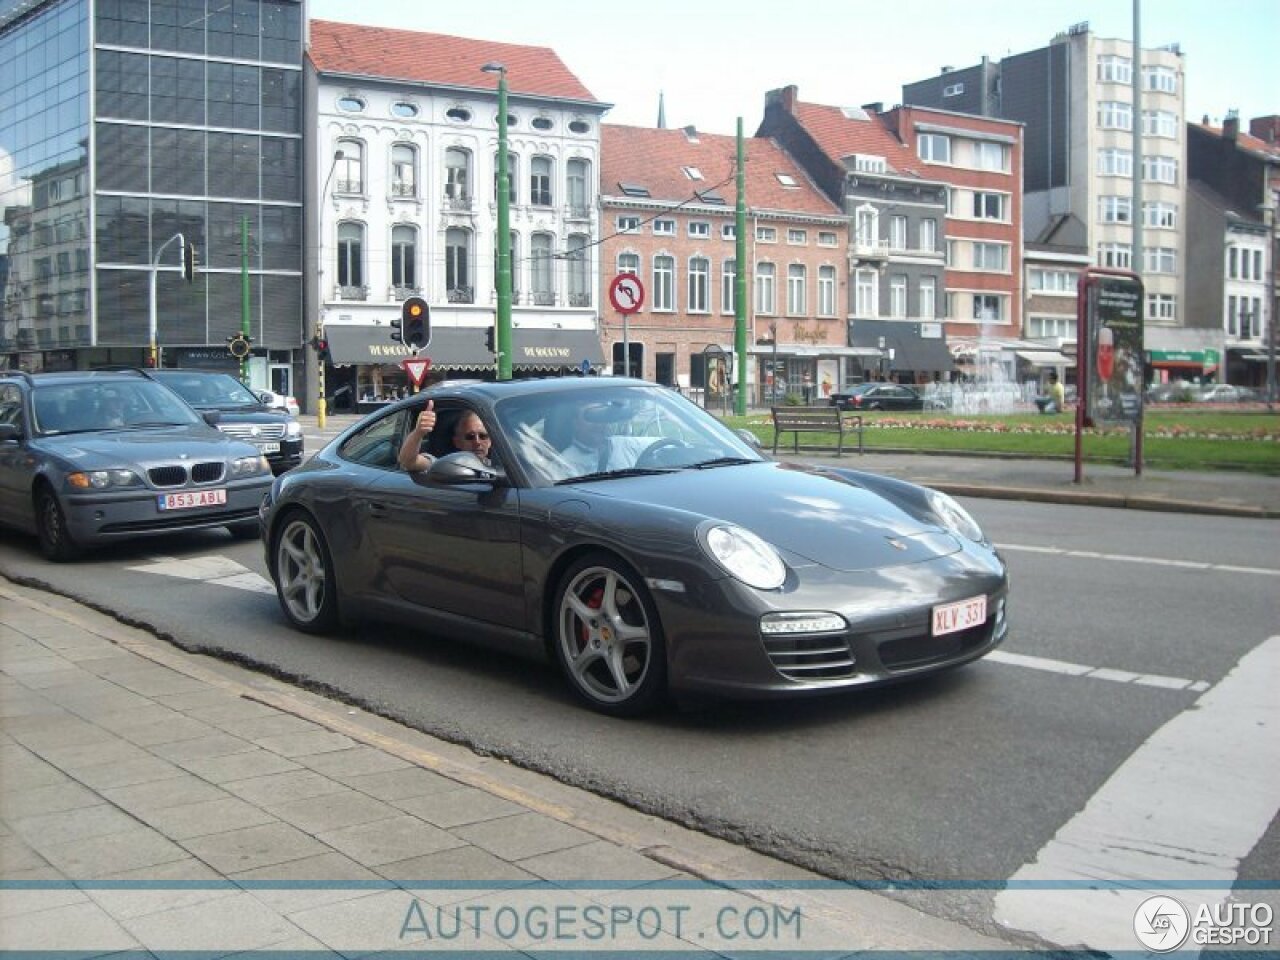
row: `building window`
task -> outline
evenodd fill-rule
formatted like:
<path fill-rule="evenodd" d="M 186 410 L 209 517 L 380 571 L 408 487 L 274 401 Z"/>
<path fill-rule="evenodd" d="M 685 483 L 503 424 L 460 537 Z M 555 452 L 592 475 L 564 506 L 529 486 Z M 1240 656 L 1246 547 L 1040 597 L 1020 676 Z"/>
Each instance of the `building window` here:
<path fill-rule="evenodd" d="M 1077 320 L 1073 317 L 1032 316 L 1028 319 L 1027 336 L 1031 339 L 1058 339 L 1062 340 L 1075 338 L 1076 334 Z"/>
<path fill-rule="evenodd" d="M 736 224 L 732 223 L 723 223 L 721 229 L 721 240 L 732 241 L 736 240 Z"/>
<path fill-rule="evenodd" d="M 566 165 L 568 200 L 571 215 L 577 217 L 585 217 L 589 215 L 591 198 L 588 185 L 590 181 L 590 166 L 587 160 L 579 158 L 569 159 Z"/>
<path fill-rule="evenodd" d="M 997 295 L 985 294 L 974 294 L 972 300 L 973 311 L 971 319 L 986 324 L 1003 322 L 1003 298 Z"/>
<path fill-rule="evenodd" d="M 1169 184 L 1176 184 L 1178 175 L 1178 160 L 1172 157 L 1162 156 L 1148 156 L 1144 155 L 1142 160 L 1143 172 L 1143 177 L 1145 181 Z"/>
<path fill-rule="evenodd" d="M 544 156 L 535 156 L 531 162 L 530 185 L 530 204 L 537 206 L 551 206 L 553 202 L 552 183 L 552 159 Z"/>
<path fill-rule="evenodd" d="M 1101 82 L 1128 84 L 1132 82 L 1132 60 L 1127 57 L 1112 55 L 1103 55 L 1098 57 L 1097 66 L 1097 79 Z"/>
<path fill-rule="evenodd" d="M 772 243 L 776 242 L 777 236 L 776 228 L 771 226 L 756 226 L 756 241 L 761 242 Z"/>
<path fill-rule="evenodd" d="M 393 287 L 407 295 L 417 292 L 416 263 L 417 228 L 407 225 L 398 225 L 392 228 L 392 239 L 391 283 Z"/>
<path fill-rule="evenodd" d="M 1132 196 L 1105 195 L 1099 197 L 1099 212 L 1098 216 L 1101 223 L 1132 223 Z"/>
<path fill-rule="evenodd" d="M 787 243 L 793 245 L 803 245 L 807 244 L 807 231 L 802 229 L 789 229 L 787 232 Z"/>
<path fill-rule="evenodd" d="M 829 266 L 820 266 L 818 270 L 817 290 L 818 294 L 818 315 L 824 317 L 836 317 L 836 292 L 837 288 L 835 267 Z"/>
<path fill-rule="evenodd" d="M 653 220 L 653 234 L 656 236 L 676 236 L 676 223 L 674 219 L 664 219 Z"/>
<path fill-rule="evenodd" d="M 1001 144 L 982 141 L 974 143 L 975 166 L 980 169 L 1001 172 L 1007 172 L 1009 167 L 1009 151 L 1007 147 Z"/>
<path fill-rule="evenodd" d="M 399 101 L 392 104 L 391 109 L 392 115 L 402 118 L 412 118 L 417 116 L 419 111 L 418 107 L 414 104 L 404 101 Z"/>
<path fill-rule="evenodd" d="M 393 197 L 411 198 L 416 196 L 416 148 L 409 144 L 398 143 L 393 145 L 391 151 L 391 192 Z"/>
<path fill-rule="evenodd" d="M 468 230 L 454 227 L 446 230 L 445 261 L 445 277 L 448 300 L 452 303 L 474 303 L 474 286 L 472 282 L 470 270 L 470 246 L 471 234 Z"/>
<path fill-rule="evenodd" d="M 876 248 L 878 238 L 878 211 L 874 207 L 867 205 L 857 208 L 855 215 L 855 239 L 857 247 L 866 248 Z"/>
<path fill-rule="evenodd" d="M 889 307 L 889 316 L 895 318 L 905 318 L 907 314 L 907 276 L 899 274 L 890 276 L 889 289 L 890 298 Z"/>
<path fill-rule="evenodd" d="M 360 195 L 364 193 L 364 145 L 359 140 L 338 140 L 335 149 L 343 155 L 335 161 L 333 190 L 335 194 Z"/>
<path fill-rule="evenodd" d="M 363 113 L 366 107 L 365 102 L 361 98 L 353 96 L 344 96 L 337 100 L 337 106 L 338 110 L 348 113 Z"/>
<path fill-rule="evenodd" d="M 590 237 L 584 234 L 569 234 L 566 257 L 568 263 L 569 307 L 590 307 L 592 302 L 590 275 L 590 258 L 588 254 L 591 245 Z"/>
<path fill-rule="evenodd" d="M 942 94 L 944 98 L 948 98 L 962 95 L 965 89 L 964 82 L 950 84 L 943 87 Z"/>
<path fill-rule="evenodd" d="M 445 193 L 446 205 L 455 209 L 465 209 L 470 207 L 471 194 L 469 189 L 470 173 L 470 155 L 467 151 L 457 148 L 448 148 L 445 155 L 445 170 L 446 174 Z"/>
<path fill-rule="evenodd" d="M 1097 151 L 1097 175 L 1131 177 L 1133 173 L 1133 159 L 1131 151 L 1111 148 L 1102 148 Z"/>
<path fill-rule="evenodd" d="M 687 178 L 694 181 L 700 181 L 704 179 L 700 169 L 695 166 L 685 166 L 681 168 Z"/>
<path fill-rule="evenodd" d="M 1170 321 L 1176 320 L 1177 313 L 1176 308 L 1177 299 L 1175 294 L 1156 294 L 1150 293 L 1146 295 L 1147 307 L 1146 315 L 1148 319 Z M 1071 333 L 1074 334 L 1074 323 Z"/>
<path fill-rule="evenodd" d="M 364 227 L 361 223 L 343 222 L 338 225 L 337 266 L 337 282 L 344 292 L 362 289 L 364 285 L 363 264 Z"/>
<path fill-rule="evenodd" d="M 518 202 L 517 186 L 518 182 L 518 156 L 509 152 L 507 160 L 508 202 L 514 204 Z M 493 195 L 495 203 L 497 202 L 499 185 L 498 181 L 499 173 L 498 167 L 500 158 L 498 154 L 494 154 L 493 165 L 494 163 Z"/>
<path fill-rule="evenodd" d="M 618 273 L 623 274 L 630 274 L 639 276 L 640 272 L 640 258 L 638 254 L 630 253 L 623 253 L 618 256 Z"/>
<path fill-rule="evenodd" d="M 817 235 L 817 245 L 823 247 L 836 247 L 838 244 L 838 237 L 836 233 L 832 231 L 819 231 Z"/>
<path fill-rule="evenodd" d="M 706 239 L 710 237 L 710 223 L 703 221 L 691 221 L 688 225 L 688 233 L 689 237 L 699 239 Z"/>
<path fill-rule="evenodd" d="M 918 288 L 919 298 L 919 317 L 926 321 L 933 320 L 936 315 L 936 279 L 932 276 L 920 277 Z"/>
<path fill-rule="evenodd" d="M 928 133 L 921 133 L 918 138 L 918 154 L 921 159 L 927 162 L 944 163 L 951 163 L 951 142 L 949 137 L 944 135 Z"/>
<path fill-rule="evenodd" d="M 668 255 L 659 255 L 654 257 L 653 266 L 653 311 L 671 311 L 675 310 L 674 291 L 674 258 Z"/>
<path fill-rule="evenodd" d="M 1008 220 L 1007 194 L 981 191 L 975 191 L 973 195 L 973 217 L 977 219 L 995 220 L 1004 222 Z"/>
<path fill-rule="evenodd" d="M 1143 67 L 1143 86 L 1146 91 L 1173 94 L 1177 94 L 1177 74 L 1172 68 L 1159 66 Z"/>
<path fill-rule="evenodd" d="M 937 221 L 932 218 L 921 220 L 919 224 L 919 249 L 928 252 L 936 252 L 937 248 Z"/>
<path fill-rule="evenodd" d="M 1033 292 L 1044 293 L 1076 293 L 1077 277 L 1072 271 L 1034 268 L 1029 271 L 1029 280 L 1030 288 Z"/>
<path fill-rule="evenodd" d="M 451 107 L 446 112 L 446 117 L 451 121 L 460 124 L 469 123 L 472 115 L 470 110 L 462 107 Z"/>
<path fill-rule="evenodd" d="M 550 131 L 554 126 L 554 121 L 549 117 L 543 116 L 539 116 L 534 118 L 531 122 L 532 127 L 537 130 L 543 132 Z"/>
<path fill-rule="evenodd" d="M 903 251 L 907 249 L 907 243 L 908 221 L 906 216 L 894 215 L 889 218 L 889 245 L 891 250 L 898 251 Z"/>
<path fill-rule="evenodd" d="M 710 263 L 705 257 L 694 257 L 689 260 L 687 308 L 690 313 L 704 313 L 709 312 L 709 281 Z"/>
<path fill-rule="evenodd" d="M 1130 269 L 1132 262 L 1132 250 L 1130 244 L 1116 243 L 1101 243 L 1098 247 L 1097 261 L 1099 266 L 1121 269 Z"/>
<path fill-rule="evenodd" d="M 1160 202 L 1143 203 L 1143 217 L 1144 227 L 1176 229 L 1178 218 L 1178 208 L 1176 204 Z"/>
<path fill-rule="evenodd" d="M 1239 264 L 1239 248 L 1233 246 L 1228 248 L 1228 277 L 1231 279 L 1240 279 Z"/>
<path fill-rule="evenodd" d="M 982 242 L 974 242 L 972 245 L 973 265 L 974 270 L 1003 272 L 1007 272 L 1009 268 L 1009 248 L 1006 244 Z"/>
<path fill-rule="evenodd" d="M 721 307 L 722 313 L 731 314 L 735 313 L 737 289 L 736 284 L 737 279 L 736 260 L 730 259 L 723 262 L 722 270 Z"/>
<path fill-rule="evenodd" d="M 1174 248 L 1160 247 L 1143 247 L 1144 270 L 1149 273 L 1166 274 L 1172 274 L 1176 272 L 1177 258 L 1177 252 Z"/>
<path fill-rule="evenodd" d="M 636 233 L 640 232 L 640 218 L 637 216 L 619 216 L 616 221 L 618 233 Z"/>
<path fill-rule="evenodd" d="M 806 267 L 801 264 L 789 264 L 787 270 L 787 313 L 791 316 L 804 316 L 807 312 L 807 298 L 806 294 L 807 282 L 807 274 Z"/>
<path fill-rule="evenodd" d="M 874 317 L 877 312 L 877 272 L 873 270 L 856 270 L 855 275 L 855 314 L 860 317 Z"/>
<path fill-rule="evenodd" d="M 539 232 L 532 235 L 530 241 L 530 255 L 532 274 L 532 292 L 534 304 L 538 306 L 555 306 L 555 296 L 553 271 L 554 259 L 554 238 L 550 233 Z"/>
<path fill-rule="evenodd" d="M 1097 125 L 1103 129 L 1128 130 L 1132 129 L 1132 105 L 1126 102 L 1112 101 L 1102 101 L 1098 104 L 1097 113 Z"/>
<path fill-rule="evenodd" d="M 772 315 L 776 313 L 776 266 L 771 263 L 760 263 L 757 265 L 755 282 L 756 296 L 755 310 L 757 314 Z"/>
<path fill-rule="evenodd" d="M 1143 111 L 1143 135 L 1161 137 L 1171 139 L 1178 139 L 1178 119 L 1176 114 L 1166 111 Z"/>

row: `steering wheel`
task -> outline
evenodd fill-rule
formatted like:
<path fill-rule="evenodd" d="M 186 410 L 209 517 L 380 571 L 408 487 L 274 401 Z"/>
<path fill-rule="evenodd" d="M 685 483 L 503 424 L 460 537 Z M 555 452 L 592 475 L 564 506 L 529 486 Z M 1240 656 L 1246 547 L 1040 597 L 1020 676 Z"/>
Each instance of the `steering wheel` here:
<path fill-rule="evenodd" d="M 640 453 L 636 460 L 635 466 L 639 468 L 652 468 L 673 465 L 666 462 L 666 458 L 662 456 L 663 451 L 678 449 L 683 450 L 690 449 L 692 445 L 674 437 L 664 437 L 657 440 Z"/>

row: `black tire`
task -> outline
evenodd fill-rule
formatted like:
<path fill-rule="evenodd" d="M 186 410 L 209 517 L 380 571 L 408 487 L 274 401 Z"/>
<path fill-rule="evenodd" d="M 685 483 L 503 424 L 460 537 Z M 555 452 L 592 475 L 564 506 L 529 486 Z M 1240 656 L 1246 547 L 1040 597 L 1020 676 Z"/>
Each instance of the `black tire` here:
<path fill-rule="evenodd" d="M 80 554 L 80 549 L 75 543 L 67 527 L 65 515 L 59 502 L 52 490 L 45 488 L 38 491 L 35 497 L 36 523 L 40 548 L 46 559 L 56 562 L 66 562 L 76 559 Z"/>
<path fill-rule="evenodd" d="M 611 716 L 634 716 L 654 709 L 666 697 L 667 675 L 665 644 L 657 612 L 643 580 L 630 566 L 607 554 L 594 552 L 578 559 L 563 573 L 557 586 L 551 616 L 551 641 L 557 661 L 570 688 L 578 698 L 597 711 Z"/>
<path fill-rule="evenodd" d="M 277 527 L 271 550 L 271 570 L 281 608 L 293 626 L 304 632 L 318 634 L 330 632 L 339 623 L 336 576 L 327 544 L 317 522 L 306 513 L 295 511 L 283 518 Z"/>
<path fill-rule="evenodd" d="M 233 538 L 237 540 L 255 540 L 259 538 L 261 533 L 260 523 L 256 520 L 251 521 L 241 522 L 227 525 L 227 529 Z"/>

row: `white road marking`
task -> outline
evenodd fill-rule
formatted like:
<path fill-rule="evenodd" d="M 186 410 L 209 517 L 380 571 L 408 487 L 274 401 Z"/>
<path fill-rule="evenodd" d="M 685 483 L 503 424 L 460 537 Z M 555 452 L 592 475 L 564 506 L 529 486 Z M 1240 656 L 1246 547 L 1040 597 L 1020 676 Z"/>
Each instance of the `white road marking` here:
<path fill-rule="evenodd" d="M 1240 861 L 1249 854 L 1280 810 L 1280 698 L 1275 697 L 1275 679 L 1280 673 L 1280 636 L 1272 636 L 1239 660 L 1229 674 L 1185 710 L 1153 733 L 1108 779 L 1075 817 L 1062 826 L 1033 862 L 1019 869 L 995 900 L 995 919 L 1005 927 L 1034 933 L 1059 946 L 1083 945 L 1105 951 L 1138 950 L 1133 927 L 1135 909 L 1154 891 L 1176 897 L 1194 913 L 1201 902 L 1211 906 L 1226 899 L 1237 876 Z"/>
<path fill-rule="evenodd" d="M 1251 567 L 1238 565 L 1168 559 L 1153 557 L 1103 553 L 1102 552 L 1018 544 L 1002 544 L 996 545 L 1000 551 L 1032 553 L 1077 558 L 1096 559 L 1204 571 L 1225 572 L 1275 577 L 1280 577 L 1280 569 Z"/>
<path fill-rule="evenodd" d="M 267 594 L 275 594 L 274 585 L 267 579 L 231 559 L 217 555 L 181 559 L 169 558 L 154 558 L 152 563 L 126 568 L 132 571 L 191 580 L 197 580 L 231 588 Z"/>
<path fill-rule="evenodd" d="M 1178 690 L 1201 692 L 1210 688 L 1207 682 L 1157 675 L 1140 674 L 1108 668 L 1096 667 L 1000 650 L 995 650 L 985 656 L 984 660 L 1064 675 Z"/>

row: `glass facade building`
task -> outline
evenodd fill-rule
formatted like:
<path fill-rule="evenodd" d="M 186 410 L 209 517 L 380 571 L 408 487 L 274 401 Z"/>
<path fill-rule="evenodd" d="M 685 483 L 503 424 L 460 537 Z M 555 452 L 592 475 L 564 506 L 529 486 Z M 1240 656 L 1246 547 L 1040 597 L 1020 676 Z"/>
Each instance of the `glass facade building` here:
<path fill-rule="evenodd" d="M 242 329 L 247 274 L 248 330 L 256 351 L 297 351 L 302 341 L 303 3 L 292 0 L 27 0 L 0 2 L 0 165 L 6 153 L 16 158 L 12 173 L 0 183 L 5 212 L 7 271 L 0 353 L 57 348 L 144 348 L 149 340 L 150 274 L 157 269 L 157 340 L 162 347 L 221 347 Z M 197 246 L 200 271 L 191 285 L 181 279 L 178 233 Z"/>

